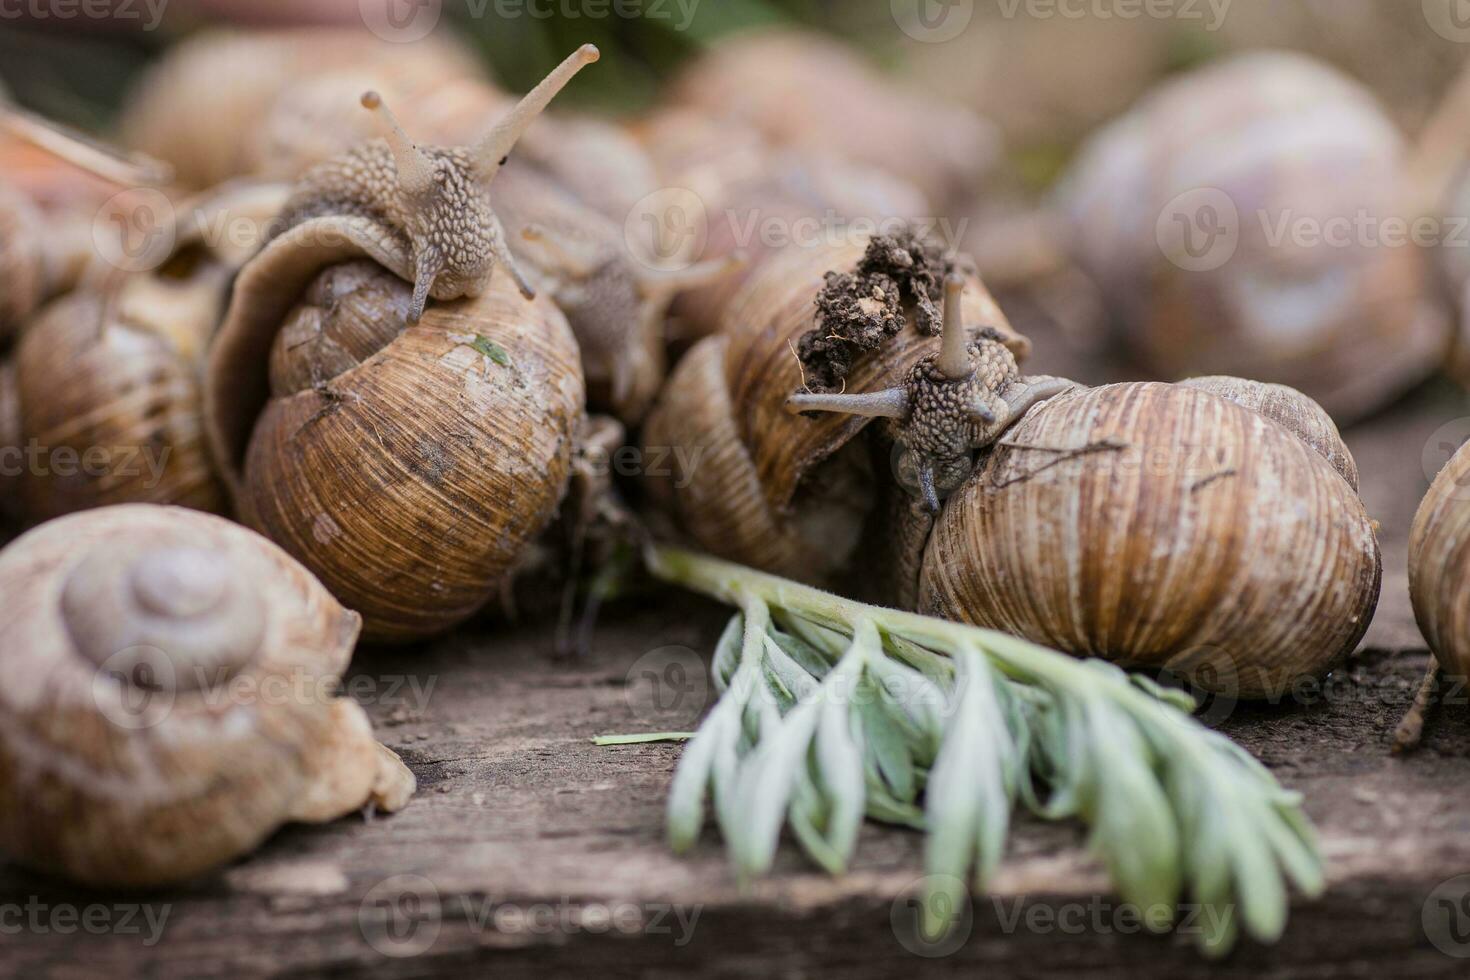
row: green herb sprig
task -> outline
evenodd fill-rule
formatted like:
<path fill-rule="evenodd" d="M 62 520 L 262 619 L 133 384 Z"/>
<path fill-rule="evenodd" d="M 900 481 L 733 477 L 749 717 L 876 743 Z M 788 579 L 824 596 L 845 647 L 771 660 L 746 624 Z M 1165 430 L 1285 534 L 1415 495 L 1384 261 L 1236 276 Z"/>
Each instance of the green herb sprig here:
<path fill-rule="evenodd" d="M 704 824 L 707 800 L 742 881 L 769 871 L 785 826 L 810 858 L 833 874 L 849 866 L 863 817 L 927 832 L 921 927 L 937 937 L 965 896 L 967 880 L 981 890 L 1001 859 L 1016 803 L 1048 820 L 1078 818 L 1090 827 L 1090 848 L 1103 860 L 1122 898 L 1136 906 L 1151 931 L 1167 931 L 1184 897 L 1205 907 L 1199 945 L 1209 955 L 1230 949 L 1240 928 L 1263 943 L 1279 939 L 1287 919 L 1289 883 L 1313 897 L 1325 887 L 1321 859 L 1297 794 L 1286 790 L 1246 750 L 1192 718 L 1193 698 L 1098 660 L 1079 660 L 1002 633 L 857 603 L 771 575 L 671 547 L 652 546 L 645 559 L 654 575 L 740 608 L 715 648 L 712 673 L 721 697 L 685 748 L 669 794 L 670 843 L 680 852 L 694 845 Z"/>

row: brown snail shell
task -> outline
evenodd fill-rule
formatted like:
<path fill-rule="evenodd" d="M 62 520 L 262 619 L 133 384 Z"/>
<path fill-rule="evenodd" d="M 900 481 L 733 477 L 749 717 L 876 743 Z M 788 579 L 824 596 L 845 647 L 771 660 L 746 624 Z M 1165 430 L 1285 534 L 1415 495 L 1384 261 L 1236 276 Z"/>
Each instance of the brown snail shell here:
<path fill-rule="evenodd" d="M 727 309 L 722 331 L 697 343 L 675 368 L 644 428 L 644 459 L 663 458 L 667 465 L 647 481 L 656 507 L 671 515 L 702 548 L 736 561 L 803 580 L 829 584 L 851 569 L 851 561 L 877 504 L 875 488 L 880 484 L 868 446 L 855 438 L 871 420 L 834 414 L 802 419 L 789 413 L 787 399 L 804 384 L 794 345 L 813 325 L 813 304 L 828 271 L 852 269 L 863 255 L 868 241 L 858 238 L 843 244 L 786 248 L 761 264 Z M 855 361 L 846 381 L 849 390 L 868 391 L 889 386 L 940 347 L 940 338 L 921 335 L 911 321 L 889 343 Z M 963 322 L 971 335 L 986 326 L 995 329 L 1018 358 L 1029 352 L 1029 343 L 1015 332 L 980 281 L 971 277 L 963 288 Z"/>
<path fill-rule="evenodd" d="M 908 178 L 932 201 L 945 202 L 973 188 L 999 159 L 1000 140 L 993 126 L 968 109 L 927 96 L 912 94 L 878 75 L 842 44 L 820 35 L 790 30 L 752 31 L 722 40 L 698 59 L 674 82 L 672 102 L 754 127 L 776 145 L 820 149 Z"/>
<path fill-rule="evenodd" d="M 369 639 L 401 641 L 436 633 L 469 617 L 487 600 L 554 515 L 565 487 L 573 439 L 584 412 L 584 385 L 576 345 L 564 316 L 547 299 L 525 300 L 509 277 L 498 271 L 479 297 L 432 305 L 415 325 L 407 325 L 410 286 L 362 257 L 348 236 L 326 235 L 318 221 L 279 236 L 241 272 L 228 318 L 211 352 L 206 379 L 206 420 L 211 444 L 241 519 L 270 537 L 314 571 L 338 598 L 364 615 Z"/>
<path fill-rule="evenodd" d="M 1182 386 L 1211 392 L 1262 415 L 1283 426 L 1329 462 L 1343 477 L 1356 492 L 1359 488 L 1359 471 L 1352 455 L 1343 440 L 1336 424 L 1320 405 L 1301 392 L 1287 386 L 1227 376 L 1208 376 L 1188 379 L 1178 383 Z"/>
<path fill-rule="evenodd" d="M 181 509 L 133 505 L 96 510 L 57 520 L 24 535 L 0 553 L 0 653 L 12 677 L 0 692 L 0 838 L 9 857 L 34 867 L 100 886 L 150 886 L 188 880 L 252 850 L 284 822 L 325 822 L 370 805 L 391 811 L 406 805 L 415 780 L 394 754 L 375 741 L 366 715 L 356 702 L 330 694 L 350 657 L 361 620 L 341 607 L 303 568 L 266 540 L 220 518 Z"/>
<path fill-rule="evenodd" d="M 15 366 L 12 362 L 0 360 L 0 534 L 6 520 L 19 520 L 21 479 L 24 473 L 22 438 L 20 427 L 18 395 Z"/>
<path fill-rule="evenodd" d="M 222 319 L 232 275 L 264 234 L 266 223 L 285 199 L 285 189 L 275 185 L 238 185 L 178 207 L 173 250 L 157 268 L 125 276 L 113 286 L 75 291 L 50 303 L 30 321 L 13 357 L 13 445 L 34 452 L 17 481 L 21 514 L 30 521 L 41 521 L 86 508 L 126 503 L 175 504 L 222 514 L 229 506 L 204 441 L 200 379 L 205 349 Z"/>
<path fill-rule="evenodd" d="M 1339 422 L 1361 417 L 1428 376 L 1443 357 L 1449 340 L 1449 320 L 1434 293 L 1426 254 L 1416 246 L 1385 241 L 1351 241 L 1351 248 L 1299 236 L 1294 230 L 1305 219 L 1318 229 L 1353 228 L 1357 215 L 1411 221 L 1418 217 L 1403 138 L 1367 90 L 1319 62 L 1291 53 L 1244 54 L 1168 82 L 1092 139 L 1064 183 L 1059 199 L 1067 228 L 1065 242 L 1084 271 L 1096 281 L 1117 322 L 1118 339 L 1124 349 L 1165 379 L 1219 373 L 1287 384 L 1315 399 Z"/>
<path fill-rule="evenodd" d="M 1411 529 L 1409 545 L 1409 588 L 1417 624 L 1444 671 L 1459 677 L 1470 676 L 1470 573 L 1470 550 L 1465 546 L 1470 539 L 1470 497 L 1465 488 L 1470 485 L 1470 451 L 1462 445 L 1436 476 L 1419 507 Z"/>
<path fill-rule="evenodd" d="M 976 473 L 946 504 L 924 554 L 919 610 L 1009 632 L 1068 652 L 1179 672 L 1208 689 L 1241 697 L 1281 697 L 1298 678 L 1321 676 L 1352 651 L 1370 623 L 1382 573 L 1375 531 L 1355 492 L 1317 451 L 1276 423 L 1213 394 L 1176 385 L 1130 383 L 1072 392 L 1036 407 L 1000 441 Z"/>
<path fill-rule="evenodd" d="M 278 30 L 201 32 L 176 45 L 147 73 L 127 101 L 121 131 L 124 143 L 174 165 L 181 185 L 204 189 L 235 177 L 264 173 L 271 177 L 294 177 L 298 171 L 262 172 L 259 139 L 268 114 L 293 85 L 326 73 L 370 66 L 378 77 L 414 79 L 414 84 L 444 84 L 463 77 L 479 78 L 482 74 L 474 59 L 461 45 L 437 33 L 411 44 L 388 42 L 367 31 L 317 27 Z"/>

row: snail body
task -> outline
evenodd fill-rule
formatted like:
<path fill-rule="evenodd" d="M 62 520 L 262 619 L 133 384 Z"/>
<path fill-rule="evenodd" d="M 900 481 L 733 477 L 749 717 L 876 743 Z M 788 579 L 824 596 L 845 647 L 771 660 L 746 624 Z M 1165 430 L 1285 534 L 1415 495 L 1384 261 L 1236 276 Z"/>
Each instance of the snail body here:
<path fill-rule="evenodd" d="M 1057 199 L 1068 246 L 1081 267 L 1098 284 L 1116 322 L 1123 349 L 1166 379 L 1206 373 L 1237 375 L 1290 385 L 1318 401 L 1333 418 L 1346 422 L 1381 406 L 1432 372 L 1449 344 L 1449 321 L 1432 288 L 1426 253 L 1411 242 L 1390 240 L 1388 218 L 1418 218 L 1404 140 L 1367 91 L 1319 62 L 1286 53 L 1257 53 L 1229 59 L 1167 83 L 1093 138 L 1062 185 Z M 1365 215 L 1386 220 L 1379 238 L 1344 243 L 1329 237 Z M 1320 229 L 1321 239 L 1298 235 L 1300 227 Z"/>
<path fill-rule="evenodd" d="M 220 518 L 181 509 L 132 505 L 95 510 L 51 522 L 21 537 L 0 553 L 0 590 L 6 609 L 0 621 L 0 655 L 15 676 L 0 694 L 0 834 L 9 858 L 92 885 L 141 887 L 187 881 L 249 851 L 286 821 L 329 821 L 369 805 L 390 811 L 403 807 L 414 790 L 414 778 L 393 754 L 374 740 L 366 715 L 356 703 L 330 694 L 348 662 L 360 624 L 299 565 L 261 537 Z"/>
<path fill-rule="evenodd" d="M 1470 558 L 1465 543 L 1470 539 L 1470 507 L 1465 488 L 1469 484 L 1470 452 L 1462 445 L 1436 476 L 1417 511 L 1411 529 L 1409 545 L 1409 590 L 1416 619 L 1429 647 L 1446 673 L 1460 677 L 1470 676 Z"/>

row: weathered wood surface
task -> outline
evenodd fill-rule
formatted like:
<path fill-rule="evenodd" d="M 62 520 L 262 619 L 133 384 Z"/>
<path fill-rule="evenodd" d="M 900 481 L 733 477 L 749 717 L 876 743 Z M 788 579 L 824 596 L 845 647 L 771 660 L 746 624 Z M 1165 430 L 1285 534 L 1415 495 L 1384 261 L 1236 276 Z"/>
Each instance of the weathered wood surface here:
<path fill-rule="evenodd" d="M 921 958 L 906 948 L 893 924 L 909 921 L 904 896 L 920 874 L 920 840 L 914 833 L 869 826 L 853 873 L 837 881 L 818 873 L 788 845 L 773 877 L 744 892 L 733 881 L 712 832 L 690 858 L 675 858 L 664 845 L 662 802 L 680 748 L 667 744 L 598 749 L 588 739 L 598 733 L 692 728 L 707 698 L 702 663 L 726 617 L 724 609 L 679 595 L 605 620 L 586 661 L 555 660 L 547 630 L 479 628 L 419 650 L 364 652 L 352 688 L 421 781 L 418 798 L 400 815 L 283 830 L 254 856 L 190 888 L 137 896 L 89 893 L 12 868 L 0 870 L 0 972 L 21 976 L 150 976 L 341 975 L 361 970 L 388 977 L 614 975 L 800 976 L 826 972 L 859 978 L 909 974 L 1137 977 L 1200 972 L 1239 977 L 1464 976 L 1470 960 L 1451 958 L 1427 938 L 1422 916 L 1435 886 L 1470 871 L 1470 710 L 1462 702 L 1437 711 L 1425 749 L 1406 760 L 1389 756 L 1390 735 L 1426 663 L 1408 606 L 1403 568 L 1408 520 L 1429 479 L 1420 458 L 1437 427 L 1469 412 L 1461 395 L 1438 386 L 1352 433 L 1370 511 L 1381 521 L 1386 565 L 1384 601 L 1364 649 L 1324 687 L 1277 706 L 1235 707 L 1218 722 L 1306 797 L 1329 859 L 1331 888 L 1320 901 L 1295 903 L 1286 936 L 1273 948 L 1244 944 L 1223 964 L 1205 965 L 1186 937 L 1135 935 L 1074 827 L 1022 822 L 991 895 L 979 899 L 966 941 L 944 957 Z M 129 923 L 141 933 L 65 931 L 67 910 L 138 902 L 166 918 L 156 945 L 142 914 Z M 382 900 L 395 905 L 397 932 L 385 933 Z M 1470 954 L 1470 914 L 1459 915 L 1465 943 L 1450 949 Z M 35 910 L 44 928 L 20 923 Z"/>

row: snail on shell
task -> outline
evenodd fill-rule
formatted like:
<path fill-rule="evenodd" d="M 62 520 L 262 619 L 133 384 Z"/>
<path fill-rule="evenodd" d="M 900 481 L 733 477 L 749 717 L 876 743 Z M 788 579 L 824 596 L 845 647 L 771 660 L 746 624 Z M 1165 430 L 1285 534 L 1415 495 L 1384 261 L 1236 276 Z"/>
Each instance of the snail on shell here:
<path fill-rule="evenodd" d="M 338 604 L 306 570 L 260 536 L 215 516 L 175 508 L 128 505 L 75 514 L 33 529 L 0 552 L 0 654 L 11 678 L 0 693 L 0 840 L 11 859 L 94 886 L 155 886 L 193 878 L 253 850 L 284 822 L 326 822 L 369 806 L 391 812 L 406 805 L 415 779 L 394 754 L 376 741 L 361 706 L 331 694 L 351 655 L 361 620 Z"/>
<path fill-rule="evenodd" d="M 0 444 L 30 456 L 23 465 L 11 465 L 19 516 L 34 523 L 86 508 L 124 503 L 176 504 L 223 514 L 229 507 L 204 440 L 200 375 L 207 346 L 221 320 L 234 273 L 257 246 L 269 220 L 286 198 L 282 186 L 238 183 L 176 206 L 173 220 L 157 214 L 159 241 L 171 244 L 166 255 L 139 257 L 152 267 L 116 276 L 113 284 L 77 290 L 53 301 L 31 318 L 6 370 L 11 398 L 0 397 Z"/>
<path fill-rule="evenodd" d="M 490 598 L 555 514 L 567 483 L 570 457 L 584 415 L 585 387 L 576 344 L 563 314 L 545 296 L 537 298 L 516 265 L 485 191 L 524 128 L 581 66 L 596 59 L 596 49 L 585 45 L 536 87 L 473 148 L 418 147 L 404 137 L 377 97 L 364 100 L 382 116 L 391 136 L 358 147 L 305 173 L 276 223 L 277 235 L 240 271 L 224 322 L 211 348 L 205 376 L 205 422 L 211 449 L 239 517 L 287 550 L 315 573 L 341 601 L 365 615 L 365 636 L 377 641 L 406 641 L 439 632 L 469 617 Z"/>
<path fill-rule="evenodd" d="M 953 273 L 946 278 L 941 337 L 916 329 L 922 303 L 905 303 L 906 326 L 867 349 L 840 343 L 850 357 L 839 391 L 812 392 L 805 386 L 839 387 L 796 356 L 812 349 L 813 299 L 820 335 L 833 334 L 825 292 L 857 256 L 792 252 L 762 266 L 733 303 L 722 332 L 699 343 L 677 367 L 643 434 L 648 454 L 664 446 L 694 464 L 676 480 L 653 483 L 652 499 L 705 549 L 731 559 L 919 611 L 999 628 L 1067 651 L 1186 673 L 1203 687 L 1246 697 L 1271 696 L 1301 676 L 1319 676 L 1352 650 L 1370 620 L 1379 589 L 1380 559 L 1373 526 L 1349 481 L 1350 456 L 1341 444 L 1309 446 L 1323 432 L 1319 412 L 1280 410 L 1285 394 L 1239 382 L 1220 394 L 1194 387 L 1140 383 L 1085 390 L 1062 379 L 1020 374 L 1016 342 L 994 302 L 966 302 Z M 1271 412 L 1297 421 L 1296 432 L 1266 416 Z"/>
<path fill-rule="evenodd" d="M 1434 371 L 1449 344 L 1450 321 L 1434 287 L 1428 254 L 1408 233 L 1434 199 L 1396 128 L 1367 90 L 1323 64 L 1301 55 L 1273 52 L 1241 55 L 1167 82 L 1089 141 L 1058 192 L 1062 243 L 1101 290 L 1123 350 L 1166 379 L 1201 374 L 1239 375 L 1290 385 L 1319 402 L 1333 418 L 1349 422 L 1387 403 Z M 1358 228 L 1364 216 L 1379 224 Z"/>
<path fill-rule="evenodd" d="M 494 209 L 506 231 L 506 245 L 531 286 L 550 295 L 569 320 L 582 352 L 590 404 L 632 425 L 640 421 L 665 378 L 665 317 L 676 293 L 719 279 L 732 270 L 735 260 L 726 254 L 713 261 L 662 266 L 632 252 L 625 228 L 634 205 L 653 191 L 653 168 L 640 147 L 610 123 L 542 118 L 528 131 L 496 178 Z M 282 96 L 267 122 L 275 171 L 295 174 L 364 135 L 362 115 L 342 121 L 340 108 L 347 93 L 374 80 L 370 70 L 324 75 L 301 83 Z M 393 104 L 435 143 L 452 144 L 479 139 L 485 120 L 503 112 L 509 97 L 481 80 L 466 78 L 433 88 L 409 84 L 402 77 L 393 79 L 378 97 Z"/>

